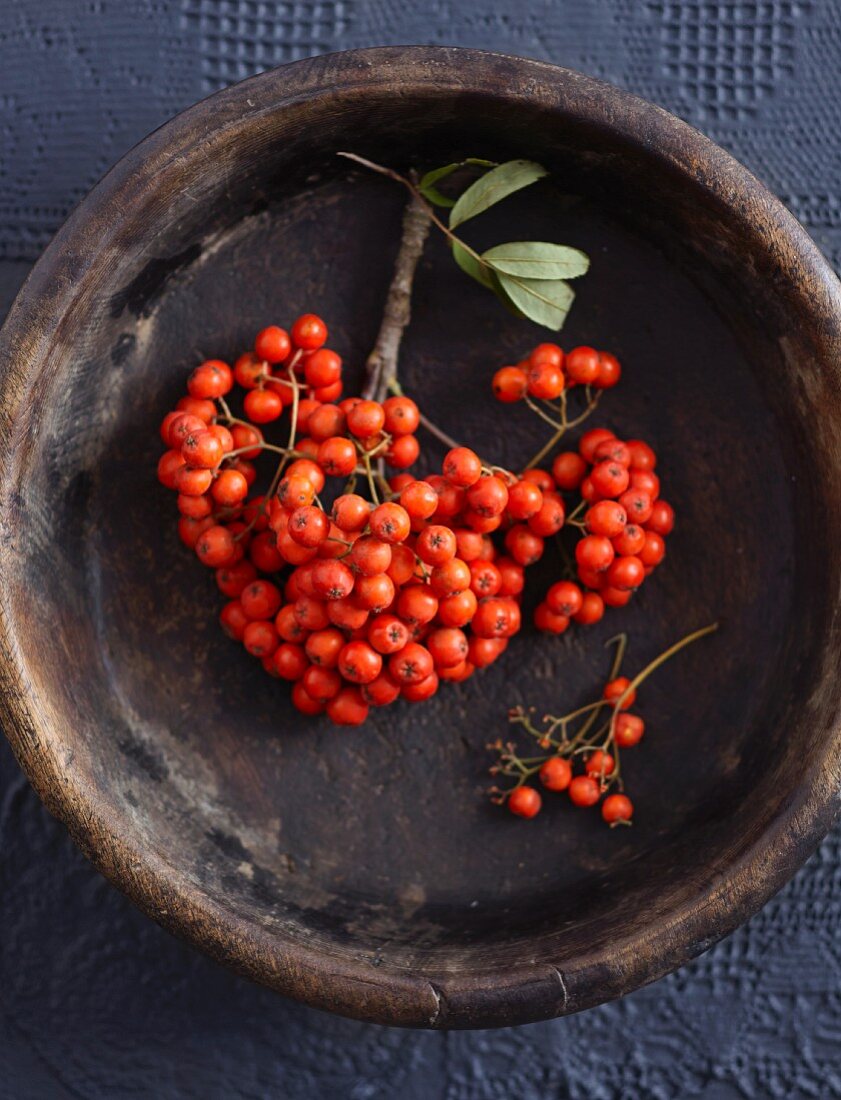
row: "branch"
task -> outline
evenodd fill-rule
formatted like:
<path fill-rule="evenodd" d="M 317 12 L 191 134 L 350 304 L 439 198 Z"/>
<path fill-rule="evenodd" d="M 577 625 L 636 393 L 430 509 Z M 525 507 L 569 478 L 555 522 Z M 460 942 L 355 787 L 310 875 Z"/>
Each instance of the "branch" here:
<path fill-rule="evenodd" d="M 381 401 L 387 396 L 392 382 L 396 381 L 399 352 L 403 332 L 410 320 L 411 312 L 410 308 L 413 279 L 430 227 L 430 218 L 427 206 L 418 195 L 412 192 L 404 211 L 400 247 L 396 258 L 393 278 L 387 295 L 383 317 L 375 345 L 366 362 L 366 380 L 362 392 L 363 398 Z"/>

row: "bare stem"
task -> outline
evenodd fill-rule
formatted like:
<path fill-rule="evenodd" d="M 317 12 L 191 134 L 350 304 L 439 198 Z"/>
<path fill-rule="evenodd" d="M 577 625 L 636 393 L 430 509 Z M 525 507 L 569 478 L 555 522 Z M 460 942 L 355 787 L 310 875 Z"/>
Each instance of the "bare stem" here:
<path fill-rule="evenodd" d="M 412 287 L 416 269 L 430 229 L 430 219 L 428 207 L 414 190 L 410 188 L 410 196 L 404 211 L 400 246 L 395 263 L 394 272 L 387 296 L 381 325 L 373 348 L 366 362 L 366 380 L 362 392 L 363 398 L 381 401 L 386 397 L 397 374 L 399 351 L 403 333 L 410 320 Z"/>

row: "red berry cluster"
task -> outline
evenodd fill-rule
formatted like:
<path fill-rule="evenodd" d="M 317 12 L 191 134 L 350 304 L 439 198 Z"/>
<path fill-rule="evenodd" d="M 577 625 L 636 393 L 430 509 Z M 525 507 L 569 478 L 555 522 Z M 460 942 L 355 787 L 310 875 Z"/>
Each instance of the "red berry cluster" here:
<path fill-rule="evenodd" d="M 567 529 L 579 528 L 583 534 L 575 546 L 575 572 L 551 586 L 535 613 L 535 625 L 541 630 L 557 634 L 564 632 L 573 620 L 580 624 L 593 624 L 602 618 L 606 606 L 621 608 L 665 556 L 664 538 L 675 524 L 672 507 L 661 498 L 655 451 L 643 440 L 620 441 L 610 429 L 595 428 L 582 435 L 577 451 L 567 450 L 556 455 L 549 470 L 531 469 L 524 475 L 549 495 L 559 492 L 579 495 L 580 502 L 568 510 Z M 596 405 L 600 391 L 614 387 L 621 377 L 621 366 L 614 355 L 581 345 L 565 354 L 556 344 L 540 344 L 521 364 L 501 368 L 493 378 L 494 395 L 505 404 L 523 400 L 538 414 L 556 427 L 555 443 L 572 426 L 567 415 L 567 394 L 574 386 L 586 387 L 589 413 Z M 550 453 L 551 446 L 542 449 L 541 459 Z"/>
<path fill-rule="evenodd" d="M 342 396 L 342 360 L 326 346 L 327 330 L 322 319 L 308 313 L 286 330 L 273 325 L 263 330 L 232 368 L 220 360 L 205 361 L 190 374 L 187 394 L 164 419 L 160 433 L 168 448 L 157 467 L 160 482 L 178 493 L 179 536 L 216 575 L 218 586 L 229 600 L 220 616 L 223 628 L 275 676 L 293 682 L 292 701 L 304 714 L 326 713 L 337 724 L 360 724 L 371 706 L 430 698 L 442 680 L 461 681 L 496 660 L 520 626 L 524 568 L 541 559 L 546 540 L 565 527 L 566 509 L 562 492 L 576 491 L 591 505 L 582 521 L 570 516 L 571 525 L 587 529 L 576 548 L 583 591 L 569 579 L 554 584 L 536 613 L 537 626 L 560 634 L 572 618 L 584 623 L 600 619 L 605 603 L 622 604 L 663 553 L 659 532 L 671 526 L 670 508 L 659 501 L 654 453 L 642 442 L 621 443 L 604 429 L 586 433 L 577 452 L 557 456 L 551 471 L 531 467 L 520 477 L 486 463 L 467 447 L 452 446 L 439 472 L 420 481 L 404 472 L 385 480 L 384 465 L 403 471 L 417 459 L 420 415 L 416 402 L 398 393 L 382 401 Z M 621 368 L 613 356 L 578 347 L 566 356 L 557 345 L 542 344 L 520 365 L 497 372 L 494 389 L 509 396 L 511 372 L 522 374 L 524 399 L 555 425 L 558 436 L 569 427 L 565 392 L 571 385 L 609 387 L 618 380 Z M 256 460 L 264 451 L 278 455 L 279 465 L 265 493 L 255 492 Z M 262 427 L 289 413 L 286 446 L 266 441 Z M 535 404 L 559 400 L 555 421 Z M 242 415 L 230 410 L 237 397 Z"/>

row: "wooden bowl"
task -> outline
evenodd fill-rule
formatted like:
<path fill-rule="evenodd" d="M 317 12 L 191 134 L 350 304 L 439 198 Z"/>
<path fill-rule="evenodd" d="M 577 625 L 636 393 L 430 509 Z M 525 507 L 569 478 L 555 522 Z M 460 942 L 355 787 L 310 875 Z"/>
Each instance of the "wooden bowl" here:
<path fill-rule="evenodd" d="M 194 106 L 141 143 L 84 200 L 36 266 L 3 328 L 0 458 L 2 718 L 15 752 L 36 789 L 97 867 L 153 918 L 240 972 L 311 1004 L 367 1020 L 419 1027 L 489 1027 L 568 1014 L 630 991 L 694 957 L 756 910 L 812 852 L 838 812 L 841 606 L 841 295 L 836 279 L 800 226 L 755 179 L 712 142 L 662 110 L 590 78 L 535 62 L 463 50 L 416 48 L 357 51 L 298 63 L 247 81 Z M 680 512 L 667 563 L 627 610 L 557 640 L 525 630 L 494 668 L 418 707 L 390 707 L 353 732 L 296 715 L 285 690 L 220 633 L 215 582 L 177 542 L 173 500 L 155 483 L 159 422 L 201 356 L 234 356 L 261 326 L 313 308 L 330 320 L 335 347 L 358 369 L 372 343 L 390 274 L 404 196 L 398 187 L 335 158 L 344 148 L 403 169 L 470 155 L 537 158 L 554 174 L 475 225 L 478 239 L 546 238 L 580 246 L 594 257 L 562 338 L 614 349 L 626 371 L 597 421 L 657 444 L 665 491 Z M 633 829 L 611 831 L 558 796 L 528 824 L 488 805 L 485 741 L 507 732 L 506 708 L 520 702 L 557 710 L 587 698 L 606 673 L 605 639 L 627 629 L 634 670 L 682 634 L 719 618 L 722 632 L 686 651 L 645 687 L 640 706 L 649 732 L 625 764 L 638 811 Z M 431 242 L 420 271 L 401 377 L 447 431 L 477 445 L 492 437 L 501 463 L 523 462 L 542 434 L 526 411 L 492 403 L 489 374 L 545 336 L 532 324 L 512 318 L 455 269 L 440 238 Z"/>

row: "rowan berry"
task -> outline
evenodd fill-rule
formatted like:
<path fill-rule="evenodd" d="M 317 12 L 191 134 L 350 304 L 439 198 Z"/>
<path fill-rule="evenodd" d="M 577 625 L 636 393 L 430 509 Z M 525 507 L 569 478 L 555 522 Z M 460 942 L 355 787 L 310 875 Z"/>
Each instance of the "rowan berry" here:
<path fill-rule="evenodd" d="M 522 592 L 525 584 L 525 576 L 524 567 L 510 557 L 504 556 L 496 559 L 495 564 L 500 574 L 501 584 L 497 595 L 504 596 L 517 596 Z"/>
<path fill-rule="evenodd" d="M 656 532 L 652 530 L 646 530 L 644 533 L 644 545 L 639 551 L 639 558 L 646 568 L 655 567 L 663 560 L 666 550 L 664 539 Z"/>
<path fill-rule="evenodd" d="M 470 508 L 475 512 L 484 517 L 492 517 L 501 516 L 508 504 L 508 489 L 504 481 L 496 475 L 483 475 L 466 490 L 466 500 Z"/>
<path fill-rule="evenodd" d="M 457 539 L 451 528 L 441 525 L 430 525 L 419 534 L 415 546 L 415 550 L 419 558 L 427 564 L 435 566 L 440 565 L 455 557 L 457 549 Z"/>
<path fill-rule="evenodd" d="M 468 653 L 468 642 L 464 632 L 457 628 L 438 628 L 430 633 L 426 640 L 426 646 L 431 654 L 436 668 L 451 668 L 460 664 L 464 661 Z"/>
<path fill-rule="evenodd" d="M 225 395 L 231 390 L 234 381 L 232 372 L 228 364 L 220 360 L 207 360 L 193 370 L 188 379 L 187 384 L 189 395 L 194 398 L 203 399 L 214 399 Z"/>
<path fill-rule="evenodd" d="M 550 363 L 553 367 L 562 368 L 564 363 L 564 354 L 561 348 L 556 344 L 547 342 L 536 346 L 529 354 L 528 361 L 530 365 L 537 365 L 541 363 Z"/>
<path fill-rule="evenodd" d="M 439 600 L 427 585 L 414 584 L 405 586 L 401 591 L 397 599 L 396 611 L 399 617 L 409 624 L 424 624 L 432 621 L 438 612 L 439 606 Z"/>
<path fill-rule="evenodd" d="M 635 470 L 654 470 L 657 463 L 657 456 L 653 449 L 645 442 L 641 440 L 628 440 L 627 445 L 631 454 L 631 467 Z"/>
<path fill-rule="evenodd" d="M 622 697 L 630 686 L 631 682 L 627 677 L 620 676 L 608 682 L 603 691 L 603 698 L 615 703 L 618 698 Z M 622 703 L 621 710 L 627 710 L 632 706 L 636 699 L 636 690 L 632 690 L 627 695 Z"/>
<path fill-rule="evenodd" d="M 287 331 L 277 326 L 273 325 L 265 328 L 259 332 L 255 340 L 254 350 L 257 357 L 271 364 L 278 364 L 287 358 L 291 350 L 291 341 Z"/>
<path fill-rule="evenodd" d="M 587 774 L 597 779 L 604 775 L 605 776 L 612 774 L 615 768 L 615 761 L 611 755 L 601 750 L 598 750 L 588 756 L 585 765 L 585 769 Z"/>
<path fill-rule="evenodd" d="M 610 353 L 602 351 L 598 353 L 598 369 L 597 374 L 591 385 L 597 389 L 610 389 L 619 382 L 621 375 L 621 366 L 618 359 Z"/>
<path fill-rule="evenodd" d="M 408 435 L 415 433 L 420 423 L 420 414 L 416 403 L 410 398 L 403 396 L 393 396 L 386 399 L 383 403 L 383 411 L 385 415 L 384 428 L 392 436 Z"/>
<path fill-rule="evenodd" d="M 434 662 L 431 654 L 428 649 L 419 643 L 410 641 L 399 651 L 390 656 L 388 664 L 388 670 L 393 679 L 402 685 L 421 682 L 431 675 L 434 670 Z"/>
<path fill-rule="evenodd" d="M 411 480 L 401 489 L 399 500 L 401 506 L 405 508 L 411 519 L 429 519 L 437 509 L 439 499 L 434 489 L 427 482 Z"/>
<path fill-rule="evenodd" d="M 636 715 L 628 713 L 620 713 L 615 722 L 615 729 L 614 733 L 616 744 L 621 748 L 627 748 L 632 747 L 640 741 L 644 733 L 645 725 L 643 719 Z"/>
<path fill-rule="evenodd" d="M 533 397 L 545 400 L 556 400 L 564 390 L 564 375 L 561 369 L 548 362 L 542 362 L 538 364 L 530 366 L 527 375 L 528 392 Z"/>
<path fill-rule="evenodd" d="M 643 563 L 638 557 L 631 555 L 616 557 L 606 572 L 608 586 L 624 591 L 633 591 L 641 585 L 645 577 L 645 568 Z"/>
<path fill-rule="evenodd" d="M 379 676 L 369 683 L 362 686 L 362 696 L 367 703 L 373 706 L 385 706 L 395 701 L 401 695 L 401 687 L 391 677 L 388 672 L 381 672 Z"/>
<path fill-rule="evenodd" d="M 482 473 L 482 463 L 479 457 L 470 449 L 466 447 L 457 447 L 450 450 L 445 457 L 442 464 L 442 473 L 451 484 L 467 489 L 478 481 Z"/>
<path fill-rule="evenodd" d="M 326 710 L 329 717 L 336 725 L 359 726 L 368 718 L 369 708 L 362 695 L 361 691 L 356 687 L 349 686 L 341 689 L 327 704 Z"/>
<path fill-rule="evenodd" d="M 269 423 L 276 420 L 281 416 L 283 409 L 283 399 L 272 389 L 252 389 L 245 396 L 243 404 L 244 411 L 247 418 L 257 424 Z"/>
<path fill-rule="evenodd" d="M 575 548 L 575 555 L 577 563 L 582 568 L 596 572 L 603 572 L 609 567 L 615 556 L 615 552 L 610 540 L 603 536 L 593 535 L 588 535 L 579 540 Z"/>
<path fill-rule="evenodd" d="M 612 539 L 615 552 L 619 555 L 638 555 L 645 545 L 646 539 L 646 533 L 642 527 L 632 523 L 625 526 L 621 533 Z"/>
<path fill-rule="evenodd" d="M 277 491 L 277 497 L 282 506 L 290 511 L 307 506 L 312 504 L 315 497 L 316 491 L 311 480 L 302 473 L 289 473 L 280 481 Z"/>
<path fill-rule="evenodd" d="M 583 595 L 580 588 L 574 583 L 570 581 L 560 581 L 552 585 L 548 590 L 545 597 L 546 604 L 553 613 L 570 618 L 580 611 L 583 601 Z"/>
<path fill-rule="evenodd" d="M 539 511 L 528 519 L 528 527 L 533 533 L 542 537 L 549 537 L 557 533 L 563 527 L 565 520 L 565 515 L 563 503 L 559 496 L 544 494 L 544 499 Z"/>
<path fill-rule="evenodd" d="M 583 595 L 581 608 L 573 617 L 576 622 L 582 625 L 592 625 L 598 622 L 603 618 L 604 612 L 604 603 L 600 595 L 595 592 L 585 592 Z"/>
<path fill-rule="evenodd" d="M 429 698 L 437 692 L 439 685 L 439 675 L 434 672 L 424 680 L 418 683 L 412 683 L 403 685 L 401 689 L 401 697 L 411 702 L 417 702 L 424 701 Z"/>
<path fill-rule="evenodd" d="M 322 441 L 318 447 L 317 462 L 326 475 L 341 477 L 347 477 L 353 472 L 357 463 L 357 452 L 353 444 L 349 439 L 339 436 L 335 436 Z"/>
<path fill-rule="evenodd" d="M 543 786 L 552 791 L 563 791 L 570 785 L 572 774 L 571 766 L 568 760 L 557 755 L 546 760 L 541 767 L 538 775 Z"/>
<path fill-rule="evenodd" d="M 570 800 L 578 807 L 589 807 L 596 804 L 600 797 L 599 785 L 595 779 L 587 775 L 579 775 L 572 779 L 568 788 Z"/>
<path fill-rule="evenodd" d="M 440 599 L 444 599 L 469 589 L 471 581 L 471 574 L 470 567 L 464 562 L 457 558 L 451 558 L 450 560 L 433 568 L 430 577 L 430 587 L 435 595 Z"/>
<path fill-rule="evenodd" d="M 231 599 L 235 599 L 240 596 L 244 589 L 250 584 L 257 579 L 257 571 L 255 567 L 250 561 L 243 560 L 235 564 L 217 569 L 216 574 L 217 585 L 222 593 Z"/>
<path fill-rule="evenodd" d="M 536 789 L 528 786 L 521 786 L 514 789 L 508 797 L 507 802 L 508 808 L 513 814 L 527 819 L 535 817 L 541 809 L 542 801 L 540 794 Z"/>
<path fill-rule="evenodd" d="M 303 680 L 294 683 L 292 688 L 291 697 L 292 702 L 296 709 L 301 713 L 310 716 L 315 716 L 324 712 L 324 705 L 311 697 L 304 687 Z"/>
<path fill-rule="evenodd" d="M 279 635 L 273 623 L 265 620 L 251 620 L 245 627 L 242 640 L 247 651 L 252 655 L 259 658 L 271 657 L 279 646 Z"/>
<path fill-rule="evenodd" d="M 605 428 L 593 428 L 584 433 L 579 442 L 579 452 L 584 459 L 589 463 L 593 463 L 595 451 L 599 444 L 606 440 L 615 438 L 615 433 Z"/>
<path fill-rule="evenodd" d="M 420 444 L 415 435 L 402 435 L 392 440 L 385 452 L 385 460 L 392 467 L 398 469 L 405 469 L 413 465 L 418 459 L 420 452 Z"/>
<path fill-rule="evenodd" d="M 224 605 L 220 614 L 220 622 L 225 633 L 236 641 L 242 641 L 244 632 L 249 620 L 243 610 L 239 600 L 234 599 Z"/>
<path fill-rule="evenodd" d="M 356 437 L 364 440 L 376 435 L 383 429 L 385 421 L 385 414 L 381 403 L 370 400 L 362 400 L 353 406 L 347 415 L 347 422 L 348 430 Z"/>
<path fill-rule="evenodd" d="M 394 502 L 387 502 L 377 506 L 370 515 L 370 528 L 373 535 L 385 542 L 392 543 L 404 542 L 411 532 L 411 523 L 409 515 L 402 506 Z"/>
<path fill-rule="evenodd" d="M 566 491 L 576 490 L 580 485 L 587 472 L 587 463 L 583 457 L 577 453 L 572 451 L 559 453 L 555 458 L 552 467 L 552 476 L 559 489 Z"/>
<path fill-rule="evenodd" d="M 565 360 L 565 370 L 569 378 L 578 384 L 591 385 L 595 383 L 599 374 L 599 353 L 590 346 L 580 346 L 570 350 L 567 354 Z"/>
<path fill-rule="evenodd" d="M 213 498 L 219 504 L 229 507 L 239 504 L 247 497 L 249 487 L 245 476 L 238 470 L 230 468 L 221 471 L 213 482 L 210 490 Z"/>
<path fill-rule="evenodd" d="M 386 573 L 391 565 L 393 552 L 390 544 L 374 536 L 363 536 L 355 541 L 350 553 L 349 558 L 353 568 L 360 574 L 371 576 Z"/>
<path fill-rule="evenodd" d="M 665 501 L 661 499 L 654 502 L 651 513 L 645 525 L 648 531 L 652 531 L 664 537 L 672 532 L 674 525 L 674 511 L 670 505 Z"/>
<path fill-rule="evenodd" d="M 525 396 L 528 386 L 528 378 L 525 371 L 515 366 L 505 366 L 496 371 L 492 380 L 492 388 L 495 398 L 504 403 L 513 403 L 520 400 Z"/>
<path fill-rule="evenodd" d="M 506 532 L 504 543 L 508 552 L 515 562 L 523 566 L 528 566 L 537 562 L 542 556 L 545 546 L 544 538 L 536 533 L 524 524 L 516 524 Z"/>
<path fill-rule="evenodd" d="M 323 346 L 327 338 L 327 327 L 321 318 L 311 313 L 300 315 L 292 326 L 290 332 L 292 342 L 297 348 L 305 350 L 315 350 Z"/>
<path fill-rule="evenodd" d="M 604 821 L 612 826 L 622 823 L 629 823 L 633 815 L 634 808 L 630 799 L 622 794 L 613 794 L 605 798 L 601 811 Z"/>
<path fill-rule="evenodd" d="M 228 564 L 235 557 L 235 546 L 233 536 L 228 528 L 218 525 L 210 527 L 203 531 L 195 545 L 196 553 L 202 563 L 213 568 Z"/>
<path fill-rule="evenodd" d="M 568 629 L 570 621 L 569 617 L 552 611 L 546 602 L 541 602 L 536 608 L 534 614 L 534 624 L 538 630 L 559 635 Z"/>
<path fill-rule="evenodd" d="M 507 508 L 508 514 L 515 520 L 527 520 L 539 512 L 543 504 L 543 492 L 534 482 L 527 480 L 521 480 L 509 487 L 509 492 Z"/>
<path fill-rule="evenodd" d="M 351 631 L 359 630 L 365 626 L 369 618 L 369 611 L 359 606 L 352 598 L 346 598 L 330 601 L 326 604 L 328 621 L 334 625 L 344 630 Z"/>
<path fill-rule="evenodd" d="M 470 589 L 466 590 L 442 599 L 439 604 L 438 611 L 438 619 L 443 626 L 462 627 L 470 623 L 476 612 L 478 605 L 477 597 Z"/>

